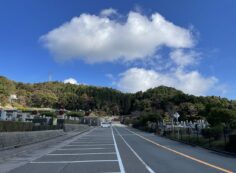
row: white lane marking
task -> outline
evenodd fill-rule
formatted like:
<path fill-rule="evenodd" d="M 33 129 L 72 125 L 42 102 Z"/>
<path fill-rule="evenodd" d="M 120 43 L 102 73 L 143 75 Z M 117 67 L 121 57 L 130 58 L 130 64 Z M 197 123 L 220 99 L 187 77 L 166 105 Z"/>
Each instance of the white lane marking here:
<path fill-rule="evenodd" d="M 86 137 L 101 137 L 104 138 L 102 137 L 107 138 L 113 137 L 109 135 L 110 136 L 106 135 L 86 135 Z"/>
<path fill-rule="evenodd" d="M 111 138 L 92 138 L 92 137 L 88 139 L 81 139 L 81 138 L 77 141 L 97 141 L 97 140 L 101 141 L 105 140 L 109 140 Z"/>
<path fill-rule="evenodd" d="M 53 155 L 57 156 L 64 155 L 69 155 L 67 156 L 72 155 L 114 155 L 117 153 L 113 152 L 109 152 L 105 153 L 78 153 L 64 154 L 46 154 L 49 155 L 55 156 Z"/>
<path fill-rule="evenodd" d="M 102 162 L 116 162 L 119 160 L 85 160 L 81 161 L 47 161 L 49 162 L 45 161 L 37 161 L 29 162 L 34 164 L 36 163 L 39 164 L 50 164 L 51 162 L 51 164 L 66 163 L 87 163 Z"/>
<path fill-rule="evenodd" d="M 86 145 L 84 146 L 93 145 L 109 145 L 107 144 L 111 145 L 115 145 L 112 143 L 73 143 L 75 142 L 68 144 L 69 145 Z"/>
<path fill-rule="evenodd" d="M 99 142 L 71 142 L 72 145 L 72 143 L 81 144 L 113 144 L 109 142 L 110 143 L 104 143 L 104 140 L 103 143 Z"/>
<path fill-rule="evenodd" d="M 114 142 L 112 141 L 92 141 L 94 143 L 91 143 L 91 141 L 83 141 L 85 144 L 90 144 L 88 143 L 92 144 L 96 143 L 94 144 L 100 144 L 98 143 L 103 144 L 107 143 L 105 144 L 111 144 Z M 80 143 L 78 142 L 72 142 L 75 143 Z"/>
<path fill-rule="evenodd" d="M 95 139 L 101 139 L 102 140 L 107 138 L 108 139 L 109 139 L 113 136 L 105 137 L 96 137 L 90 136 L 89 138 L 85 137 L 87 138 L 81 138 L 82 140 Z"/>
<path fill-rule="evenodd" d="M 56 149 L 59 150 L 95 150 L 104 149 L 108 149 L 106 148 L 62 148 L 60 149 Z"/>
<path fill-rule="evenodd" d="M 119 172 L 100 172 L 103 173 L 121 173 Z"/>
<path fill-rule="evenodd" d="M 84 145 L 76 145 L 70 144 L 66 146 L 113 146 L 115 144 L 96 144 L 90 145 L 92 144 Z"/>
<path fill-rule="evenodd" d="M 89 140 L 77 140 L 77 142 L 95 142 L 108 141 L 112 141 L 109 139 L 110 140 L 106 139 L 91 139 Z"/>
<path fill-rule="evenodd" d="M 150 168 L 151 167 L 147 165 L 141 158 L 134 150 L 127 142 L 119 132 L 116 128 L 114 128 L 117 133 L 129 148 L 133 153 L 140 161 L 150 173 L 155 173 L 155 171 L 154 171 Z"/>
<path fill-rule="evenodd" d="M 235 173 L 231 171 L 215 165 L 209 163 L 202 160 L 198 159 L 194 157 L 183 153 L 178 151 L 165 146 L 151 140 L 141 135 L 126 128 L 124 128 L 128 131 L 132 133 L 137 135 L 139 137 L 159 147 L 167 150 L 176 154 L 184 157 L 197 162 L 204 165 L 208 166 L 212 168 L 214 168 L 223 172 L 228 173 Z"/>
<path fill-rule="evenodd" d="M 113 128 L 111 127 L 113 141 L 114 141 L 115 148 L 117 156 L 118 161 L 119 163 L 120 171 L 121 173 L 125 173 L 124 167 L 122 161 L 119 151 L 117 145 L 116 140 L 114 136 Z"/>

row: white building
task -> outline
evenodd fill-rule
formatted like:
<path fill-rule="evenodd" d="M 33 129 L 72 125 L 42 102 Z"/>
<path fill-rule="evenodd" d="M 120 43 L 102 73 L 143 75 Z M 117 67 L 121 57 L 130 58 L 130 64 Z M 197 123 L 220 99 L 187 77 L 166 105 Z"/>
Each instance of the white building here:
<path fill-rule="evenodd" d="M 11 103 L 19 98 L 16 97 L 18 96 L 14 94 L 13 94 L 9 96 L 9 102 Z"/>

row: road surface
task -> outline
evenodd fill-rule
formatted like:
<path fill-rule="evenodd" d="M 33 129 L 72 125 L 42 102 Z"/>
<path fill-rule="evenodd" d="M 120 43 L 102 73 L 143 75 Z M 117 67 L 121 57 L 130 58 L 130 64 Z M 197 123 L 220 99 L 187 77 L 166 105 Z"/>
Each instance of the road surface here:
<path fill-rule="evenodd" d="M 10 173 L 91 173 L 114 173 L 118 172 L 125 173 L 208 173 L 229 173 L 236 172 L 236 158 L 234 157 L 223 155 L 197 147 L 190 146 L 164 138 L 123 126 L 114 126 L 111 128 L 96 128 L 68 142 L 61 146 L 56 148 L 43 156 L 15 169 L 11 170 Z"/>

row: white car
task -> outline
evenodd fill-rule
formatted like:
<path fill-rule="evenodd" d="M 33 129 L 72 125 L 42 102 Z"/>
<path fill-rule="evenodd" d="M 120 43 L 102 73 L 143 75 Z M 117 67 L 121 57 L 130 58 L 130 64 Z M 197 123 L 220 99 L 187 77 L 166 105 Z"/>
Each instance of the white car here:
<path fill-rule="evenodd" d="M 106 128 L 111 127 L 111 122 L 101 122 L 101 127 L 102 127 Z"/>

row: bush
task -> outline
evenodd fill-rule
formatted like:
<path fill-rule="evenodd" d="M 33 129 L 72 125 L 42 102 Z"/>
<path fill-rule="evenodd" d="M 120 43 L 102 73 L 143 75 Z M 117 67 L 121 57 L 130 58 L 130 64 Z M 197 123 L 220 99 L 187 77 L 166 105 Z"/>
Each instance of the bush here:
<path fill-rule="evenodd" d="M 236 121 L 234 121 L 232 122 L 230 127 L 233 129 L 236 129 Z"/>
<path fill-rule="evenodd" d="M 226 147 L 227 150 L 231 152 L 235 152 L 236 154 L 236 134 L 232 134 L 234 135 L 229 135 L 229 141 Z"/>
<path fill-rule="evenodd" d="M 223 127 L 222 125 L 218 125 L 210 128 L 202 129 L 202 133 L 203 137 L 208 138 L 212 138 L 212 137 L 216 140 L 218 140 L 221 136 L 223 133 Z"/>
<path fill-rule="evenodd" d="M 47 111 L 49 112 L 43 112 L 39 114 L 44 115 L 47 117 L 56 117 L 56 113 L 51 111 Z"/>
<path fill-rule="evenodd" d="M 22 122 L 6 121 L 0 121 L 0 132 L 9 132 L 24 131 L 32 131 L 33 125 L 32 123 L 28 122 Z"/>
<path fill-rule="evenodd" d="M 229 143 L 235 146 L 236 148 L 236 134 L 232 134 L 234 135 L 229 135 Z"/>
<path fill-rule="evenodd" d="M 124 120 L 124 124 L 127 125 L 131 124 L 132 122 L 133 121 L 129 118 L 125 118 Z"/>
<path fill-rule="evenodd" d="M 211 129 L 209 128 L 204 128 L 206 129 L 202 129 L 201 133 L 204 138 L 210 138 L 211 137 L 210 133 Z"/>
<path fill-rule="evenodd" d="M 67 112 L 66 114 L 67 116 L 76 117 L 83 117 L 84 116 L 84 112 L 80 111 L 82 112 Z"/>
<path fill-rule="evenodd" d="M 33 124 L 35 124 L 46 125 L 47 123 L 47 119 L 45 118 L 35 118 L 32 120 Z"/>

